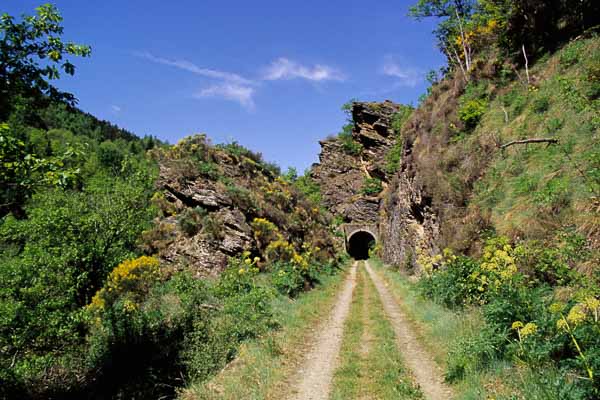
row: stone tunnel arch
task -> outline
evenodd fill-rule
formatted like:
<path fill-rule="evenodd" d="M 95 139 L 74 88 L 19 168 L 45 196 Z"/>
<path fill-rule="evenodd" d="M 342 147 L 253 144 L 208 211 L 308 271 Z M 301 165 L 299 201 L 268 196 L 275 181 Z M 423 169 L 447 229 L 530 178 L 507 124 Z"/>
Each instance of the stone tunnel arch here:
<path fill-rule="evenodd" d="M 357 260 L 364 260 L 369 258 L 369 250 L 375 246 L 376 242 L 376 237 L 373 233 L 368 230 L 364 229 L 360 229 L 353 232 L 348 236 L 346 244 L 346 249 L 348 253 L 352 257 Z"/>

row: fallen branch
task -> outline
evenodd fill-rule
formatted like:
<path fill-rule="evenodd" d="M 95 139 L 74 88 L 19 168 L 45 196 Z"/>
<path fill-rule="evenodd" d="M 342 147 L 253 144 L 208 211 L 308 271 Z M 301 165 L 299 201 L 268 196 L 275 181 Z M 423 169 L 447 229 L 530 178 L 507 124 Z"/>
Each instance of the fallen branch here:
<path fill-rule="evenodd" d="M 540 143 L 556 144 L 559 142 L 558 139 L 550 138 L 531 138 L 529 139 L 517 140 L 509 142 L 500 146 L 501 149 L 504 149 L 510 146 L 519 144 Z"/>

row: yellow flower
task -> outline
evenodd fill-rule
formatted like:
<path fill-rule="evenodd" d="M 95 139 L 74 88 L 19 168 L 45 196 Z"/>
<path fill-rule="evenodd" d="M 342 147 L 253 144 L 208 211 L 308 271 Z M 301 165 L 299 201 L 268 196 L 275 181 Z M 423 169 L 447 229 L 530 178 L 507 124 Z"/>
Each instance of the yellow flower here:
<path fill-rule="evenodd" d="M 523 323 L 520 321 L 516 321 L 512 323 L 512 329 L 518 330 L 519 329 L 524 327 Z"/>
<path fill-rule="evenodd" d="M 241 275 L 245 273 L 246 272 L 244 268 L 241 268 L 238 270 L 238 274 Z"/>
<path fill-rule="evenodd" d="M 260 257 L 255 257 L 253 261 L 254 263 L 258 263 L 260 261 Z"/>
<path fill-rule="evenodd" d="M 537 331 L 537 326 L 535 323 L 529 322 L 520 330 L 521 337 L 524 338 L 531 335 L 536 333 Z"/>
<path fill-rule="evenodd" d="M 129 312 L 135 311 L 138 307 L 138 305 L 132 301 L 130 300 L 125 300 L 123 304 L 123 307 L 124 311 Z"/>
<path fill-rule="evenodd" d="M 564 309 L 564 304 L 557 302 L 555 302 L 549 306 L 549 311 L 554 314 L 556 314 L 561 313 Z"/>
<path fill-rule="evenodd" d="M 252 264 L 252 260 L 250 258 L 246 258 L 244 261 L 244 262 L 246 265 L 250 265 Z"/>
<path fill-rule="evenodd" d="M 573 325 L 574 326 L 576 326 L 580 324 L 585 320 L 586 316 L 583 304 L 576 304 L 570 311 L 568 315 L 567 316 L 567 321 Z"/>
<path fill-rule="evenodd" d="M 600 300 L 597 299 L 593 297 L 589 297 L 585 299 L 583 303 L 587 309 L 593 312 L 594 311 L 599 308 L 600 308 Z"/>
<path fill-rule="evenodd" d="M 568 330 L 568 325 L 567 321 L 563 318 L 562 318 L 558 320 L 556 324 L 557 328 L 561 330 Z"/>

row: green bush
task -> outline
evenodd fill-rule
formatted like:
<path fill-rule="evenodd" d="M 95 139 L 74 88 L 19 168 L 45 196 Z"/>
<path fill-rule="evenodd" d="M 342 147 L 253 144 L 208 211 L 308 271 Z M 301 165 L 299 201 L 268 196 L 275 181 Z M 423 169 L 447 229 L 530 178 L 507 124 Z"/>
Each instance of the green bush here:
<path fill-rule="evenodd" d="M 436 302 L 444 305 L 449 308 L 458 308 L 463 307 L 473 301 L 477 293 L 476 285 L 472 278 L 473 273 L 479 269 L 479 264 L 474 260 L 468 257 L 462 256 L 448 258 L 448 261 L 440 266 L 430 274 L 424 275 L 419 282 L 419 288 L 424 297 L 430 298 Z"/>
<path fill-rule="evenodd" d="M 368 196 L 374 196 L 379 194 L 383 189 L 383 187 L 381 179 L 374 177 L 367 177 L 364 181 L 361 189 L 361 193 Z"/>
<path fill-rule="evenodd" d="M 353 155 L 358 155 L 362 152 L 363 148 L 362 144 L 355 141 L 351 133 L 352 125 L 346 125 L 344 131 L 338 135 L 339 140 L 341 141 L 343 150 L 348 154 Z M 346 127 L 351 127 L 347 130 Z"/>
<path fill-rule="evenodd" d="M 491 367 L 495 361 L 501 359 L 501 354 L 498 353 L 498 349 L 504 346 L 507 341 L 507 330 L 499 331 L 485 325 L 478 328 L 476 332 L 471 332 L 459 337 L 452 343 L 448 354 L 445 377 L 448 382 L 456 382 L 462 380 L 466 376 L 473 373 L 477 373 Z"/>
<path fill-rule="evenodd" d="M 403 148 L 403 145 L 401 137 L 398 137 L 395 142 L 391 149 L 387 152 L 385 157 L 386 159 L 385 172 L 389 174 L 393 174 L 398 171 L 401 164 L 401 160 Z"/>
<path fill-rule="evenodd" d="M 302 270 L 292 263 L 275 263 L 272 268 L 271 278 L 273 286 L 282 294 L 290 297 L 294 297 L 304 290 L 305 282 L 305 275 Z"/>
<path fill-rule="evenodd" d="M 482 117 L 488 109 L 488 102 L 483 99 L 475 99 L 473 100 L 461 101 L 458 111 L 458 115 L 460 120 L 465 124 L 466 129 L 470 130 L 475 128 L 478 124 Z"/>
<path fill-rule="evenodd" d="M 535 98 L 532 103 L 532 107 L 533 111 L 539 114 L 541 114 L 545 112 L 549 109 L 550 105 L 550 101 L 548 97 L 544 96 L 538 96 L 540 97 Z"/>

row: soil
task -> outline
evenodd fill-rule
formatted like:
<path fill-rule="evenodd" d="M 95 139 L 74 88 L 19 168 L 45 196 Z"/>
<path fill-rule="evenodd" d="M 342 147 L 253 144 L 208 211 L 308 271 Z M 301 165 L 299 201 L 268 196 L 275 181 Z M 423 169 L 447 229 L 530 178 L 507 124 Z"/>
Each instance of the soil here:
<path fill-rule="evenodd" d="M 371 268 L 368 261 L 365 261 L 365 267 L 375 286 L 380 296 L 385 311 L 395 331 L 398 348 L 401 352 L 406 366 L 410 369 L 416 381 L 419 385 L 426 398 L 432 400 L 447 400 L 453 397 L 452 391 L 443 381 L 443 373 L 428 353 L 420 344 L 407 317 L 399 306 L 397 299 L 393 296 L 384 280 L 375 272 Z"/>
<path fill-rule="evenodd" d="M 302 365 L 298 371 L 290 399 L 299 400 L 326 400 L 329 396 L 333 375 L 338 363 L 338 357 L 342 342 L 344 323 L 349 313 L 354 290 L 356 283 L 357 262 L 352 268 L 329 317 L 316 331 L 315 340 Z"/>

